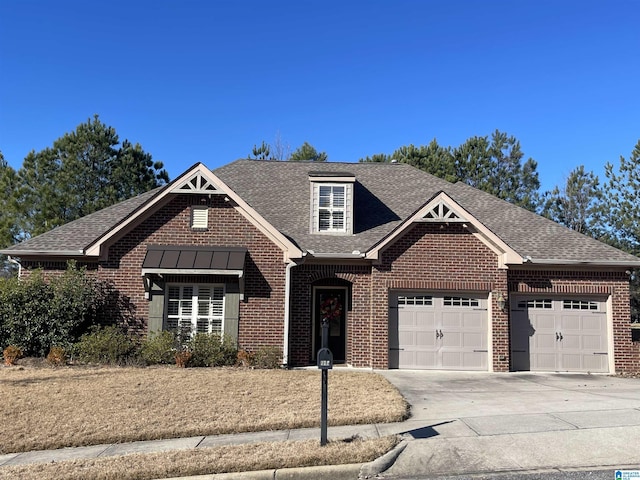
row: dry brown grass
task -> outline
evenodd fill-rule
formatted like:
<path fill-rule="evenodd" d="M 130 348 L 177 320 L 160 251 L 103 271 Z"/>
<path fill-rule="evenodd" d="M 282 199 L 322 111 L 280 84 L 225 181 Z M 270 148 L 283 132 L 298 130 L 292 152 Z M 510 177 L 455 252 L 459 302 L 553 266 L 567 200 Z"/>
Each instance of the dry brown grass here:
<path fill-rule="evenodd" d="M 26 368 L 0 367 L 0 424 L 4 427 L 0 442 L 0 453 L 156 439 L 319 426 L 320 412 L 320 372 L 316 370 L 289 371 L 278 370 L 145 368 Z M 407 405 L 397 390 L 382 377 L 374 373 L 333 370 L 329 375 L 329 425 L 341 425 L 400 421 L 407 417 Z"/>
<path fill-rule="evenodd" d="M 384 437 L 378 439 L 362 441 L 363 440 L 330 442 L 324 447 L 320 447 L 318 441 L 284 442 L 264 443 L 236 446 L 228 446 L 149 454 L 136 454 L 119 457 L 68 461 L 51 464 L 43 464 L 8 467 L 0 467 L 0 479 L 39 480 L 45 478 L 61 480 L 84 480 L 88 478 L 95 480 L 137 480 L 230 472 L 235 472 L 350 463 L 362 463 L 370 461 L 389 451 L 397 442 L 397 437 Z"/>

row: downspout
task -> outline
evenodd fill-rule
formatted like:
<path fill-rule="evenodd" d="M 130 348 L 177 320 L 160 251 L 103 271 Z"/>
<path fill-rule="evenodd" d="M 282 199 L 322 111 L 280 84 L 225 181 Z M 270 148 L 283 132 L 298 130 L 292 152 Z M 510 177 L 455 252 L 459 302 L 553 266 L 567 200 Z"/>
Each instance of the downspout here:
<path fill-rule="evenodd" d="M 298 264 L 292 260 L 288 260 L 285 272 L 285 283 L 284 328 L 283 360 L 282 361 L 283 365 L 288 366 L 289 362 L 289 333 L 290 319 L 291 277 L 291 271 L 293 267 L 304 263 L 304 257 L 301 262 Z"/>
<path fill-rule="evenodd" d="M 21 277 L 22 267 L 21 263 L 14 258 L 13 259 L 10 255 L 7 257 L 9 262 L 14 264 L 18 266 L 18 279 L 22 278 Z"/>

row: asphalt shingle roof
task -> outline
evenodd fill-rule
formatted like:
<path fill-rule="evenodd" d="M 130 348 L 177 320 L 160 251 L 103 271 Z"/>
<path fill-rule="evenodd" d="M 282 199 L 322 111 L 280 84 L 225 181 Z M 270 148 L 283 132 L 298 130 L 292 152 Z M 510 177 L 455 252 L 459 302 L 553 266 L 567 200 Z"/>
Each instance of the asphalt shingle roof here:
<path fill-rule="evenodd" d="M 219 178 L 277 229 L 304 250 L 320 254 L 348 255 L 355 251 L 365 252 L 388 235 L 406 219 L 442 190 L 519 254 L 537 260 L 555 260 L 563 262 L 616 263 L 640 264 L 640 259 L 566 228 L 540 216 L 461 183 L 453 184 L 405 164 L 359 163 L 321 163 L 239 160 L 212 171 Z M 123 220 L 143 206 L 165 187 L 161 187 L 60 227 L 5 250 L 9 254 L 19 256 L 20 252 L 33 251 L 61 252 L 83 250 Z M 349 172 L 355 176 L 354 193 L 354 234 L 348 235 L 310 234 L 310 206 L 311 188 L 308 174 L 312 173 L 324 172 L 328 173 Z"/>
<path fill-rule="evenodd" d="M 4 250 L 10 254 L 18 255 L 24 251 L 35 252 L 39 251 L 48 252 L 77 252 L 83 250 L 154 197 L 164 187 L 160 187 L 131 198 L 81 218 L 58 227 L 41 235 L 32 238 Z"/>

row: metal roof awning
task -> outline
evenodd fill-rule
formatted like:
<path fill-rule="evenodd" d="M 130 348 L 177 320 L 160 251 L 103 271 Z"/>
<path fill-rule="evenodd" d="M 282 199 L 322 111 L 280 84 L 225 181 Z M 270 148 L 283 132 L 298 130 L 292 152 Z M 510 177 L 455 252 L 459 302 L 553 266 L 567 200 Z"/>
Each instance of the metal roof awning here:
<path fill-rule="evenodd" d="M 244 266 L 247 249 L 243 247 L 199 246 L 149 245 L 141 269 L 145 292 L 145 298 L 150 299 L 150 294 L 153 277 L 162 277 L 166 275 L 224 275 L 237 276 L 238 280 L 241 300 L 244 300 Z"/>
<path fill-rule="evenodd" d="M 206 275 L 234 275 L 242 278 L 244 272 L 244 266 L 247 249 L 242 247 L 196 246 L 179 246 L 151 245 L 147 247 L 147 252 L 142 267 L 142 276 L 154 274 L 158 275 L 173 274 Z"/>

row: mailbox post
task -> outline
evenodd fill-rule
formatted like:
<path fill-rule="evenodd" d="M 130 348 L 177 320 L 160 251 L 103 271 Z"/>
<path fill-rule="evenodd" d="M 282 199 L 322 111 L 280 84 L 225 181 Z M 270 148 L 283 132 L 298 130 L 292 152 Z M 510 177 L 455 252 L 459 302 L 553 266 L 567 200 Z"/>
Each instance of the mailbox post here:
<path fill-rule="evenodd" d="M 322 320 L 322 346 L 317 354 L 317 365 L 321 372 L 322 381 L 321 386 L 321 446 L 325 446 L 327 443 L 327 433 L 328 401 L 328 370 L 333 368 L 333 357 L 332 353 L 328 347 L 328 339 L 329 323 L 327 318 Z"/>

